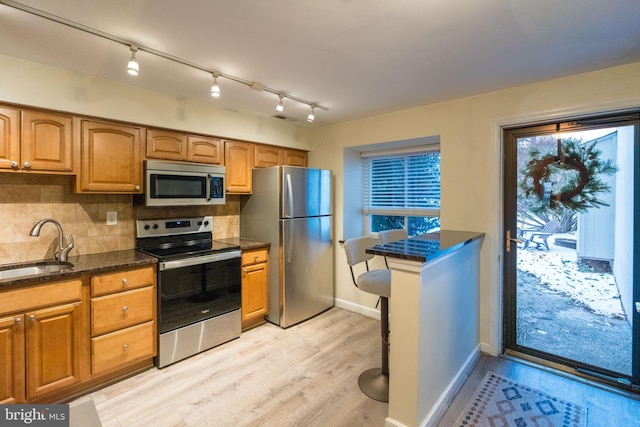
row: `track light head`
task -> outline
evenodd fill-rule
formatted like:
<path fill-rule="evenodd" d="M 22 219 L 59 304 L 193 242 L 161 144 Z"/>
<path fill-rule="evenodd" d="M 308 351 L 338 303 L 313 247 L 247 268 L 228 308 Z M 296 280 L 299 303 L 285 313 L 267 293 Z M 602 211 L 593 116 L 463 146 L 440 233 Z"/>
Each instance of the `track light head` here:
<path fill-rule="evenodd" d="M 283 96 L 281 95 L 279 95 L 279 102 L 277 106 L 276 107 L 276 111 L 278 112 L 282 112 L 284 111 L 284 107 L 282 102 L 283 100 Z"/>
<path fill-rule="evenodd" d="M 315 105 L 311 105 L 311 112 L 308 114 L 307 119 L 308 122 L 313 123 L 315 119 L 314 111 Z"/>
<path fill-rule="evenodd" d="M 130 75 L 137 76 L 139 75 L 139 65 L 135 57 L 135 53 L 136 53 L 138 49 L 135 46 L 131 45 L 130 48 L 132 55 L 128 63 L 127 70 L 127 71 Z"/>
<path fill-rule="evenodd" d="M 211 88 L 211 96 L 216 98 L 219 97 L 220 97 L 220 88 L 217 83 L 217 81 L 218 73 L 213 73 L 214 82 Z"/>

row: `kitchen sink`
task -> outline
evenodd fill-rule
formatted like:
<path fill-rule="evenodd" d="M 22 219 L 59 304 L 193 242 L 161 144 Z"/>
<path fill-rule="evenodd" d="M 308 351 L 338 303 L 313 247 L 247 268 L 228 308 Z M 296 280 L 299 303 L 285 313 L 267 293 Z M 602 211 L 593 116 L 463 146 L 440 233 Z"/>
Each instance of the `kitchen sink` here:
<path fill-rule="evenodd" d="M 52 273 L 59 272 L 72 268 L 73 264 L 68 262 L 50 261 L 42 261 L 40 262 L 30 263 L 4 267 L 0 267 L 0 280 L 7 279 L 14 279 L 32 276 L 44 275 Z"/>

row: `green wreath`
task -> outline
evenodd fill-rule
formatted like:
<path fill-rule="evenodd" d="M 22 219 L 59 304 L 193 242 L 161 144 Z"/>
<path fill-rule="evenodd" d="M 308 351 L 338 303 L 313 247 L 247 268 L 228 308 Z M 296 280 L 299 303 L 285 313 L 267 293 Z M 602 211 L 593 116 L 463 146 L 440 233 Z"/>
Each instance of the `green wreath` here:
<path fill-rule="evenodd" d="M 551 211 L 559 211 L 562 207 L 583 213 L 592 208 L 598 208 L 609 205 L 597 197 L 601 194 L 611 192 L 610 186 L 601 180 L 599 176 L 615 174 L 618 169 L 612 165 L 612 159 L 602 161 L 599 157 L 601 152 L 595 148 L 596 143 L 584 146 L 575 140 L 566 140 L 563 145 L 558 140 L 558 154 L 543 154 L 537 149 L 533 148 L 529 152 L 531 159 L 522 171 L 522 178 L 519 185 L 527 199 L 534 198 L 533 205 L 528 208 L 537 215 Z M 552 192 L 545 199 L 545 182 L 551 182 L 551 175 L 570 170 L 577 172 L 566 180 L 557 193 Z"/>

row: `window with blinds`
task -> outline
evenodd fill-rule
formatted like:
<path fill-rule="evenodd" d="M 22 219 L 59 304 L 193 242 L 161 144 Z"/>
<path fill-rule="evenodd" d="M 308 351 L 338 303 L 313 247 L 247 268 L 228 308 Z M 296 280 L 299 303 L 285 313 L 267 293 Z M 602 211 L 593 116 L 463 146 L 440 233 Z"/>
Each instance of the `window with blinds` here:
<path fill-rule="evenodd" d="M 440 152 L 427 152 L 370 156 L 363 159 L 364 175 L 364 190 L 363 213 L 369 217 L 368 232 L 375 232 L 395 228 L 407 228 L 409 235 L 419 235 L 439 227 L 440 195 Z"/>

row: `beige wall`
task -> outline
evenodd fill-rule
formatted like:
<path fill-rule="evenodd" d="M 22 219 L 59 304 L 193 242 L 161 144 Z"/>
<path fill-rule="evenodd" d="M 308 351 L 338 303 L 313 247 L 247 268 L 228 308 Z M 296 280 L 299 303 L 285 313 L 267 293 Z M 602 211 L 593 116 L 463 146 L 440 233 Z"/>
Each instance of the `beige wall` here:
<path fill-rule="evenodd" d="M 345 147 L 439 135 L 442 155 L 441 177 L 442 183 L 441 217 L 442 228 L 486 232 L 481 251 L 480 338 L 485 351 L 496 352 L 500 350 L 501 278 L 502 223 L 501 218 L 501 160 L 500 126 L 549 118 L 555 118 L 640 105 L 640 62 L 628 65 L 544 82 L 405 110 L 319 128 L 314 133 L 313 147 L 318 148 L 310 153 L 310 165 L 332 169 L 336 177 L 335 240 L 343 237 L 343 159 L 341 154 Z M 361 298 L 352 284 L 342 248 L 336 245 L 336 298 L 351 301 Z"/>

